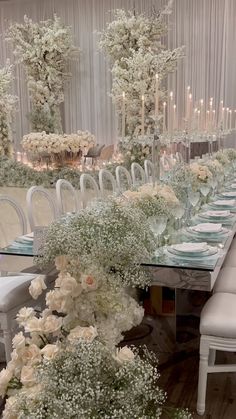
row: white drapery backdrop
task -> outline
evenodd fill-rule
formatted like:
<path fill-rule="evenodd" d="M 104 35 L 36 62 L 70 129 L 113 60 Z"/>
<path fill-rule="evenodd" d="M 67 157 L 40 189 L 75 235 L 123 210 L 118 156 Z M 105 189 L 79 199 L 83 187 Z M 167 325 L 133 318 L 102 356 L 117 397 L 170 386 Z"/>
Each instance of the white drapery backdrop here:
<path fill-rule="evenodd" d="M 10 0 L 0 2 L 0 65 L 4 64 L 8 57 L 13 63 L 12 48 L 5 40 L 5 34 L 10 22 L 22 22 L 25 14 L 37 21 L 49 18 L 55 13 L 60 17 L 64 23 L 71 26 L 75 44 L 81 50 L 77 60 L 69 65 L 72 77 L 65 90 L 65 103 L 63 107 L 63 124 L 65 132 L 69 133 L 74 132 L 78 129 L 87 129 L 96 135 L 97 142 L 107 144 L 116 142 L 116 120 L 112 103 L 109 93 L 111 88 L 111 75 L 109 71 L 109 64 L 102 53 L 98 49 L 98 36 L 97 31 L 101 31 L 112 18 L 112 10 L 119 8 L 134 9 L 138 12 L 144 12 L 151 13 L 152 7 L 158 8 L 166 4 L 167 0 L 32 0 Z M 234 51 L 236 34 L 234 30 L 234 23 L 236 15 L 236 0 L 174 0 L 174 11 L 170 18 L 170 29 L 167 41 L 169 48 L 186 44 L 186 58 L 179 64 L 177 73 L 169 77 L 168 86 L 174 91 L 177 111 L 180 117 L 184 114 L 184 99 L 186 86 L 190 84 L 195 100 L 202 98 L 206 100 L 213 96 L 217 103 L 222 99 L 226 106 L 236 108 L 236 94 L 235 90 L 236 62 Z M 23 134 L 30 130 L 27 118 L 29 110 L 29 102 L 23 66 L 16 66 L 13 90 L 19 97 L 19 110 L 16 117 L 14 141 L 18 148 Z"/>

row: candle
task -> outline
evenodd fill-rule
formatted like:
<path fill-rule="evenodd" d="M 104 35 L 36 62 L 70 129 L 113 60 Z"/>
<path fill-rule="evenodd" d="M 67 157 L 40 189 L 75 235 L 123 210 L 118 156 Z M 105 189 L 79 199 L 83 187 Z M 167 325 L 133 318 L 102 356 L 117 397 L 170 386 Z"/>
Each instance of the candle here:
<path fill-rule="evenodd" d="M 173 129 L 174 131 L 177 127 L 176 126 L 176 104 L 174 104 L 173 107 Z"/>
<path fill-rule="evenodd" d="M 213 98 L 210 98 L 210 103 L 209 118 L 209 129 L 212 130 L 213 126 L 212 124 L 213 120 L 212 122 L 213 116 L 212 112 L 213 102 Z"/>
<path fill-rule="evenodd" d="M 219 124 L 218 122 L 219 127 L 221 127 L 223 123 L 223 100 L 221 100 L 220 103 L 219 118 Z"/>
<path fill-rule="evenodd" d="M 159 101 L 159 81 L 158 74 L 156 74 L 155 77 L 155 82 L 156 80 L 155 87 L 155 116 L 157 119 L 158 115 Z"/>
<path fill-rule="evenodd" d="M 225 129 L 225 109 L 223 106 L 222 111 L 222 127 L 224 131 Z"/>
<path fill-rule="evenodd" d="M 144 113 L 145 99 L 143 94 L 141 98 L 142 102 L 141 115 L 141 135 L 144 136 Z"/>
<path fill-rule="evenodd" d="M 216 128 L 215 117 L 215 111 L 216 113 L 215 108 L 212 112 L 212 129 L 214 130 Z"/>
<path fill-rule="evenodd" d="M 229 129 L 232 130 L 232 111 L 230 108 L 229 113 L 229 118 L 230 122 L 229 125 Z"/>
<path fill-rule="evenodd" d="M 206 131 L 210 130 L 209 129 L 209 113 L 210 115 L 209 110 L 207 110 L 206 113 Z"/>
<path fill-rule="evenodd" d="M 171 133 L 173 129 L 173 91 L 171 91 L 169 97 L 170 102 L 169 107 L 169 113 L 168 128 L 168 132 Z"/>
<path fill-rule="evenodd" d="M 229 128 L 229 108 L 227 108 L 226 111 L 226 130 L 230 129 Z"/>
<path fill-rule="evenodd" d="M 197 113 L 197 130 L 200 131 L 201 127 L 200 122 L 201 110 L 198 110 Z"/>
<path fill-rule="evenodd" d="M 122 97 L 122 139 L 124 139 L 125 135 L 125 117 L 126 119 L 125 112 L 125 92 L 123 92 Z"/>
<path fill-rule="evenodd" d="M 189 93 L 189 113 L 188 117 L 189 121 L 189 128 L 191 128 L 192 118 L 192 112 L 193 114 L 192 110 L 193 112 L 192 105 L 192 95 L 193 94 Z"/>
<path fill-rule="evenodd" d="M 235 124 L 234 128 L 236 129 L 236 109 L 234 110 L 235 120 Z"/>
<path fill-rule="evenodd" d="M 189 115 L 189 100 L 190 86 L 188 86 L 187 89 L 186 104 L 186 112 L 185 117 L 186 121 L 188 121 Z"/>
<path fill-rule="evenodd" d="M 163 105 L 163 133 L 166 132 L 166 102 L 164 102 Z"/>
<path fill-rule="evenodd" d="M 200 130 L 203 130 L 204 128 L 204 101 L 202 98 L 200 101 Z"/>

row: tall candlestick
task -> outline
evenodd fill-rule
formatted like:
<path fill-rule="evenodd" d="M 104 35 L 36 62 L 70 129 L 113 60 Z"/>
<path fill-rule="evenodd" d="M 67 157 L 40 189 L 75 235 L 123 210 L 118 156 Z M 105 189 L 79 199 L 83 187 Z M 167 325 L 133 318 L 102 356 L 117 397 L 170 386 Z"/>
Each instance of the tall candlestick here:
<path fill-rule="evenodd" d="M 141 98 L 142 102 L 141 115 L 141 135 L 144 136 L 144 115 L 145 99 L 143 94 Z"/>
<path fill-rule="evenodd" d="M 219 128 L 222 126 L 223 122 L 223 100 L 220 101 L 219 117 L 218 124 Z"/>
<path fill-rule="evenodd" d="M 216 112 L 215 110 L 216 109 L 212 110 L 212 129 L 214 130 L 216 127 L 216 120 L 215 116 Z"/>
<path fill-rule="evenodd" d="M 209 126 L 210 132 L 213 128 L 212 123 L 213 116 L 212 112 L 213 104 L 213 98 L 210 98 L 210 102 L 209 106 L 210 104 L 209 115 Z"/>
<path fill-rule="evenodd" d="M 125 111 L 125 92 L 123 92 L 122 97 L 122 139 L 124 139 L 125 135 L 125 118 L 126 120 Z"/>
<path fill-rule="evenodd" d="M 157 119 L 158 115 L 159 101 L 159 81 L 158 74 L 156 74 L 155 77 L 155 82 L 156 80 L 155 87 L 155 116 Z"/>
<path fill-rule="evenodd" d="M 166 102 L 164 102 L 163 105 L 163 133 L 166 132 Z"/>
<path fill-rule="evenodd" d="M 225 107 L 223 107 L 222 110 L 222 122 L 223 132 L 225 129 Z"/>
<path fill-rule="evenodd" d="M 236 110 L 235 108 L 234 112 L 235 120 L 234 127 L 236 130 Z"/>
<path fill-rule="evenodd" d="M 210 130 L 209 129 L 209 115 L 210 113 L 208 109 L 206 112 L 206 131 Z"/>
<path fill-rule="evenodd" d="M 190 90 L 190 86 L 188 86 L 187 89 L 186 104 L 186 111 L 185 118 L 187 122 L 189 118 L 189 98 Z"/>
<path fill-rule="evenodd" d="M 204 101 L 202 98 L 200 101 L 200 130 L 203 130 L 204 128 Z"/>
<path fill-rule="evenodd" d="M 192 124 L 193 110 L 192 94 L 192 93 L 189 93 L 189 113 L 188 117 L 189 123 L 189 127 L 190 129 Z"/>

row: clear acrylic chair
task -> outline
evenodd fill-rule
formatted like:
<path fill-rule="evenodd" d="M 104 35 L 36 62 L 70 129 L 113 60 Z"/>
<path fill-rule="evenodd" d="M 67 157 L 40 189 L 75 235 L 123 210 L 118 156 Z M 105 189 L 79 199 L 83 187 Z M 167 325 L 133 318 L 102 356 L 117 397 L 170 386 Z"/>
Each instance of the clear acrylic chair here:
<path fill-rule="evenodd" d="M 47 226 L 52 222 L 58 218 L 58 212 L 56 203 L 52 195 L 46 190 L 40 186 L 32 186 L 27 192 L 26 198 L 27 208 L 28 217 L 31 231 L 34 231 L 35 227 L 41 226 L 43 227 Z"/>
<path fill-rule="evenodd" d="M 154 166 L 152 162 L 150 160 L 146 159 L 144 162 L 144 169 L 146 178 L 146 182 L 150 183 L 151 182 L 152 182 L 154 174 Z"/>
<path fill-rule="evenodd" d="M 27 221 L 23 210 L 16 200 L 3 194 L 0 198 L 0 245 L 1 247 L 9 245 L 15 238 L 23 235 L 27 233 Z"/>
<path fill-rule="evenodd" d="M 79 208 L 79 202 L 77 192 L 70 182 L 64 179 L 59 179 L 56 183 L 56 193 L 57 205 L 59 213 L 59 215 L 63 215 L 69 213 L 78 212 Z"/>
<path fill-rule="evenodd" d="M 117 184 L 119 192 L 122 192 L 131 188 L 132 186 L 132 179 L 130 174 L 128 170 L 124 167 L 119 165 L 119 166 L 116 167 L 116 172 L 115 170 Z"/>
<path fill-rule="evenodd" d="M 117 189 L 117 185 L 116 180 L 110 171 L 106 169 L 100 169 L 99 174 L 99 185 L 101 193 L 102 196 L 104 197 L 108 195 L 116 193 Z M 109 187 L 110 185 L 110 189 Z"/>
<path fill-rule="evenodd" d="M 97 183 L 93 177 L 89 174 L 85 173 L 83 173 L 80 178 L 80 187 L 82 204 L 83 208 L 87 208 L 86 207 L 90 201 L 99 197 L 100 195 L 100 191 Z"/>
<path fill-rule="evenodd" d="M 133 185 L 136 186 L 144 184 L 146 181 L 145 171 L 144 170 L 141 165 L 136 162 L 133 162 L 131 165 L 131 174 Z"/>

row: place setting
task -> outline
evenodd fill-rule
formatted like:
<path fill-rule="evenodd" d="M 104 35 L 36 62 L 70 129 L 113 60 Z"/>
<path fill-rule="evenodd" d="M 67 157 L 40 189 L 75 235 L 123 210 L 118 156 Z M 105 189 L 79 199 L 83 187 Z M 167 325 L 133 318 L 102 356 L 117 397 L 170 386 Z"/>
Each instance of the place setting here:
<path fill-rule="evenodd" d="M 230 234 L 230 230 L 222 225 L 221 223 L 201 223 L 196 225 L 187 227 L 185 229 L 185 233 L 188 237 L 192 237 L 195 239 L 194 240 L 198 241 L 203 239 L 210 243 L 215 242 L 224 242 Z"/>
<path fill-rule="evenodd" d="M 216 223 L 220 223 L 223 225 L 232 225 L 235 221 L 235 215 L 233 214 L 228 210 L 207 210 L 209 211 L 200 212 L 197 217 L 201 222 Z"/>
<path fill-rule="evenodd" d="M 207 242 L 184 242 L 179 244 L 173 244 L 166 247 L 165 251 L 165 255 L 169 258 L 173 260 L 177 263 L 188 263 L 195 266 L 200 267 L 204 266 L 213 267 L 219 257 L 223 253 L 220 249 L 214 246 L 210 246 Z"/>

